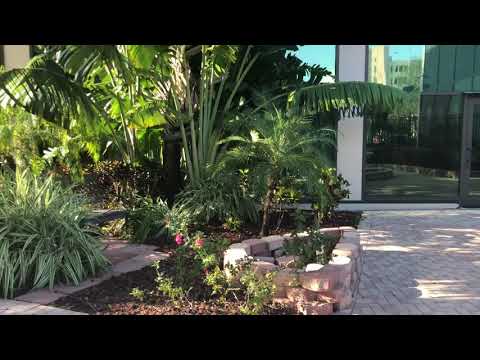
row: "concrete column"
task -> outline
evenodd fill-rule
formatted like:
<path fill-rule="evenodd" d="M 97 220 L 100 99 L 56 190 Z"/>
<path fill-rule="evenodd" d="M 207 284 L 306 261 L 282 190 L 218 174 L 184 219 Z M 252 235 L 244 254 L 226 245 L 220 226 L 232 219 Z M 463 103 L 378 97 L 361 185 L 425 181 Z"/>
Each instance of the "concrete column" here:
<path fill-rule="evenodd" d="M 363 162 L 363 135 L 364 121 L 363 117 L 348 117 L 340 120 L 338 124 L 337 145 L 337 173 L 342 175 L 350 184 L 350 190 L 351 194 L 348 201 L 358 201 L 362 200 Z M 364 45 L 339 45 L 337 55 L 337 81 L 366 81 L 366 55 L 367 47 Z"/>
<path fill-rule="evenodd" d="M 12 69 L 24 67 L 30 59 L 30 45 L 3 45 L 3 63 L 7 71 Z"/>

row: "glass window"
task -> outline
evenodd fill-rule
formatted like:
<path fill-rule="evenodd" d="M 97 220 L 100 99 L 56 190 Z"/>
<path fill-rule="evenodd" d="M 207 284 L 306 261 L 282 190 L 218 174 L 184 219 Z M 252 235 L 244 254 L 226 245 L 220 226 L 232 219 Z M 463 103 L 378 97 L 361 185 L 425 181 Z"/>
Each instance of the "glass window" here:
<path fill-rule="evenodd" d="M 373 74 L 369 65 L 369 81 L 391 85 L 404 91 L 407 99 L 402 107 L 396 109 L 390 113 L 379 113 L 372 109 L 365 114 L 367 124 L 366 145 L 366 201 L 443 201 L 448 202 L 458 200 L 462 113 L 462 100 L 461 91 L 480 91 L 480 45 L 370 45 L 369 50 L 369 61 L 382 59 L 383 67 L 378 67 Z"/>

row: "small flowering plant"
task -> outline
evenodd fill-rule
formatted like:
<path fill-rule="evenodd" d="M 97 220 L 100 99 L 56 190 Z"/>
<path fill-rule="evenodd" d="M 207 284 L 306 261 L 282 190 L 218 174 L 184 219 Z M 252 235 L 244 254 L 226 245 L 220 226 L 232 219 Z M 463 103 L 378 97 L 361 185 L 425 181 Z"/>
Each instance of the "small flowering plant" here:
<path fill-rule="evenodd" d="M 184 294 L 190 294 L 190 296 L 199 297 L 209 296 L 213 292 L 212 281 L 212 277 L 223 271 L 223 252 L 227 249 L 230 244 L 230 240 L 219 237 L 209 237 L 200 231 L 192 234 L 182 231 L 177 231 L 172 238 L 176 244 L 176 248 L 172 253 L 171 258 L 175 263 L 175 273 L 169 276 L 170 282 L 160 282 L 158 289 L 163 293 L 169 297 L 173 296 L 169 289 L 182 289 Z M 164 274 L 159 274 L 159 279 L 165 279 Z"/>
<path fill-rule="evenodd" d="M 207 238 L 203 232 L 197 232 L 192 236 L 187 234 L 177 233 L 175 236 L 175 243 L 177 244 L 176 255 L 183 256 L 192 257 L 200 262 L 202 267 L 203 273 L 208 273 L 208 270 L 220 265 L 223 260 L 223 252 L 227 249 L 230 244 L 230 240 L 223 238 Z"/>
<path fill-rule="evenodd" d="M 183 245 L 185 241 L 183 235 L 179 233 L 178 232 L 175 236 L 175 243 L 179 246 Z"/>

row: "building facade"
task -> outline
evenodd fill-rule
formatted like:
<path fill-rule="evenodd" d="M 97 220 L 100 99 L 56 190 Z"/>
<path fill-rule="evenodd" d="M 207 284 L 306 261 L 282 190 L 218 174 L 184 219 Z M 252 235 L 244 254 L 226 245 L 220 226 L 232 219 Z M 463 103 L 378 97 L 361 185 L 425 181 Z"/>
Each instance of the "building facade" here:
<path fill-rule="evenodd" d="M 4 66 L 7 70 L 15 68 L 24 66 L 29 60 L 31 56 L 31 45 L 0 45 L 0 65 Z"/>
<path fill-rule="evenodd" d="M 393 86 L 405 92 L 406 100 L 404 104 L 390 113 L 367 113 L 355 124 L 350 120 L 341 120 L 339 124 L 337 167 L 339 172 L 345 173 L 354 190 L 350 199 L 343 206 L 347 208 L 420 208 L 470 206 L 480 206 L 480 45 L 338 45 L 337 50 L 338 62 L 337 76 L 340 81 L 357 80 L 362 77 L 368 81 Z M 366 66 L 354 75 L 346 57 L 365 58 Z"/>

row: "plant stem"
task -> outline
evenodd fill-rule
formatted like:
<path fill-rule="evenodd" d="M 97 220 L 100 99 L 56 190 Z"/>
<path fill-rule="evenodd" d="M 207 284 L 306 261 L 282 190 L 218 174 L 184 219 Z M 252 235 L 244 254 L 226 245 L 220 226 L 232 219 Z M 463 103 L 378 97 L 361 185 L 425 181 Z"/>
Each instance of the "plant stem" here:
<path fill-rule="evenodd" d="M 267 192 L 265 196 L 263 207 L 263 216 L 261 229 L 260 234 L 261 237 L 268 235 L 269 231 L 269 213 L 271 206 L 275 187 L 275 183 L 272 176 L 269 176 L 267 182 Z"/>

